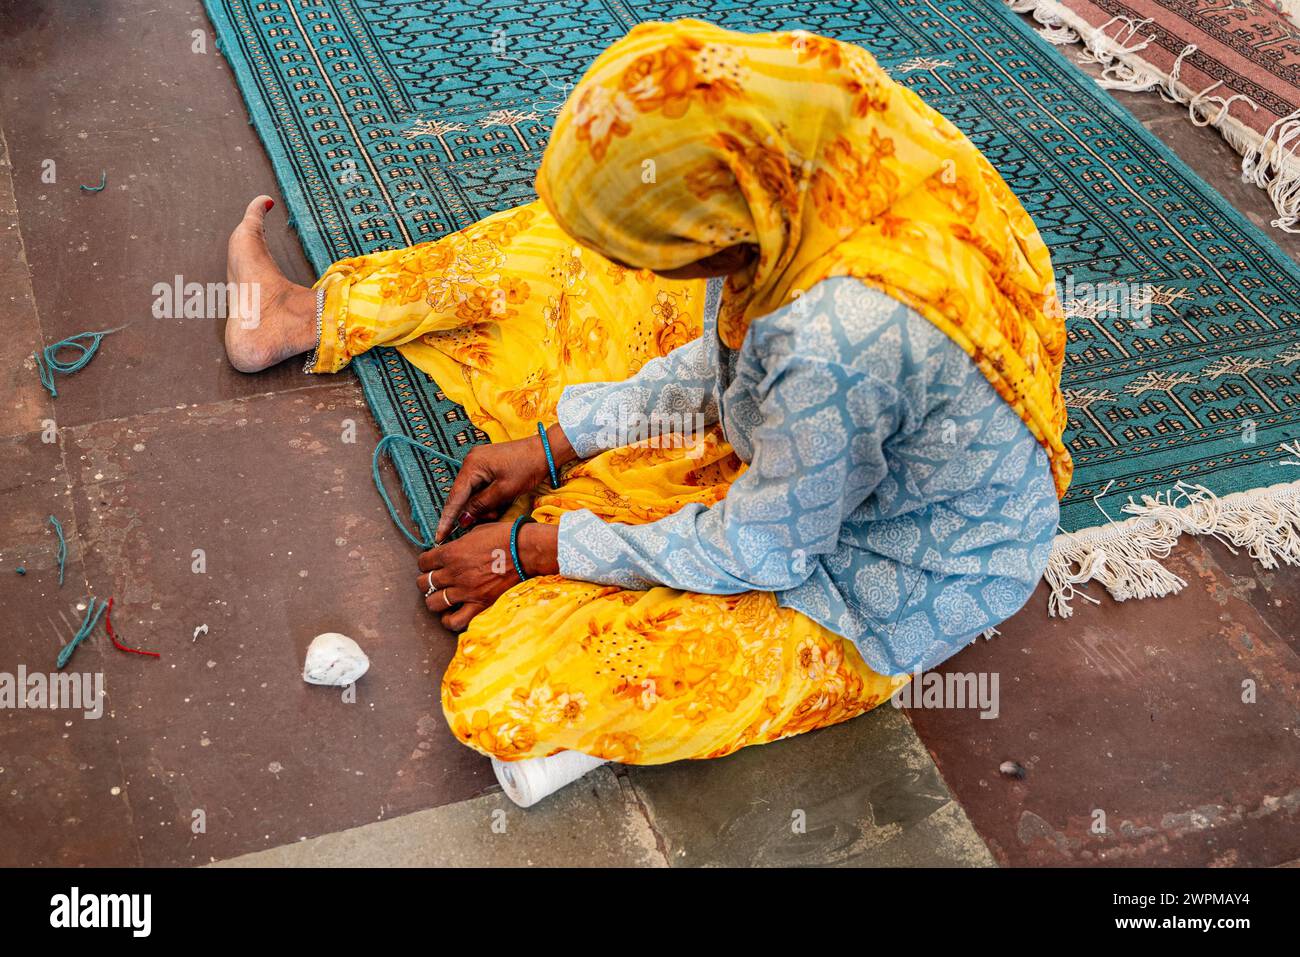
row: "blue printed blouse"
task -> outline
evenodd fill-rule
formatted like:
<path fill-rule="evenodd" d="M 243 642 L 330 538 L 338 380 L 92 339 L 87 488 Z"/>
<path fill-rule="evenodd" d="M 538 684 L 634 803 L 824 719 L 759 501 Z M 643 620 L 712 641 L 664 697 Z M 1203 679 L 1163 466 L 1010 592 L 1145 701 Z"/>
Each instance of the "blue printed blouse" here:
<path fill-rule="evenodd" d="M 1020 609 L 1044 573 L 1058 520 L 1058 504 L 1045 451 L 963 351 L 922 315 L 851 277 L 826 278 L 793 303 L 753 322 L 739 351 L 722 345 L 715 328 L 721 281 L 709 282 L 703 336 L 646 365 L 629 380 L 566 387 L 558 405 L 558 420 L 580 457 L 605 451 L 621 423 L 643 416 L 674 422 L 698 412 L 708 425 L 720 421 L 726 437 L 748 468 L 713 507 L 693 504 L 644 526 L 608 523 L 586 509 L 567 513 L 559 524 L 559 571 L 566 577 L 636 589 L 658 585 L 718 595 L 757 590 L 774 592 L 780 602 L 855 642 L 868 666 L 884 675 L 930 668 Z"/>

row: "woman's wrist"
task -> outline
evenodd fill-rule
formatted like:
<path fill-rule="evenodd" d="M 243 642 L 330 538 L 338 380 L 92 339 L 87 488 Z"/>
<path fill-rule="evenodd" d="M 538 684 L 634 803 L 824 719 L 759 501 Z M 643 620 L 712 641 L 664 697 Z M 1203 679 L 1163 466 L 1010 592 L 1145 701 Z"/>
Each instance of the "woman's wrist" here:
<path fill-rule="evenodd" d="M 557 421 L 546 429 L 547 439 L 550 445 L 551 453 L 557 469 L 575 460 L 579 457 Z"/>
<path fill-rule="evenodd" d="M 533 444 L 536 458 L 531 465 L 540 482 L 545 482 L 555 487 L 559 471 L 566 465 L 579 457 L 561 428 L 557 422 L 545 430 L 545 441 L 540 428 L 535 436 L 530 440 Z M 552 473 L 552 463 L 555 469 Z M 549 457 L 547 451 L 549 445 Z"/>
<path fill-rule="evenodd" d="M 517 545 L 520 561 L 527 575 L 532 576 L 558 574 L 558 525 L 549 525 L 530 522 L 521 526 L 517 538 Z"/>

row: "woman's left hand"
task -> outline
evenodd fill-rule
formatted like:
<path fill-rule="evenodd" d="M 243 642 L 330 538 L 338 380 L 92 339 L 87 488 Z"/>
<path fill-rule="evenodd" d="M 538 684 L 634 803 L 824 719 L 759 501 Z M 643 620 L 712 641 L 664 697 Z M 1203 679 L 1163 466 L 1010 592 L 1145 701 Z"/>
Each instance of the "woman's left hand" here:
<path fill-rule="evenodd" d="M 433 591 L 424 598 L 429 611 L 440 616 L 443 626 L 452 631 L 462 631 L 477 614 L 489 607 L 501 594 L 521 581 L 511 559 L 509 546 L 511 522 L 493 522 L 475 526 L 459 538 L 422 553 L 418 558 L 419 575 L 417 581 L 422 592 Z"/>

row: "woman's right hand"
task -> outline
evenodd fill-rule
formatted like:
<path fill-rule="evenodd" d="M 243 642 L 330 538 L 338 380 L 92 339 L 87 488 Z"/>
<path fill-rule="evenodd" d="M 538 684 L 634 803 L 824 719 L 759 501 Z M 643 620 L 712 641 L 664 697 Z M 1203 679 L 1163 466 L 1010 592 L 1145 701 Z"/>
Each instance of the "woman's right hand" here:
<path fill-rule="evenodd" d="M 468 527 L 485 518 L 494 519 L 508 508 L 518 496 L 551 479 L 541 437 L 535 435 L 528 438 L 473 447 L 465 458 L 452 485 L 435 534 L 435 542 L 442 543 L 456 527 Z M 575 456 L 569 443 L 557 424 L 547 431 L 557 469 Z"/>

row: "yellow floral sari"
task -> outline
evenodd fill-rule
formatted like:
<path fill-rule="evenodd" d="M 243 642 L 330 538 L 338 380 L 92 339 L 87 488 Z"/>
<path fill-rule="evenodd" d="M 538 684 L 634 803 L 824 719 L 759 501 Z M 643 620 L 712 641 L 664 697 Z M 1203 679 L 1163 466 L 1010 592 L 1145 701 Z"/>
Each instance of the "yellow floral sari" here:
<path fill-rule="evenodd" d="M 757 266 L 728 280 L 718 328 L 727 345 L 738 348 L 750 321 L 790 302 L 822 277 L 851 274 L 913 305 L 966 350 L 1047 448 L 1061 490 L 1070 473 L 1058 384 L 1064 339 L 1046 251 L 1026 213 L 985 160 L 949 123 L 887 77 L 864 50 L 805 33 L 741 35 L 695 21 L 640 26 L 599 56 L 561 111 L 538 177 L 540 201 L 500 213 L 433 243 L 341 261 L 321 277 L 326 309 L 314 371 L 335 371 L 373 345 L 391 345 L 434 378 L 495 442 L 532 435 L 539 420 L 551 422 L 563 387 L 577 382 L 621 380 L 700 333 L 704 283 L 663 279 L 650 270 L 679 268 L 739 242 L 758 245 Z M 631 591 L 551 576 L 519 583 L 470 623 L 442 681 L 442 703 L 451 729 L 467 745 L 507 761 L 570 749 L 621 762 L 648 764 L 718 755 L 847 719 L 878 705 L 908 680 L 871 672 L 852 644 L 761 592 L 718 597 L 659 588 Z M 604 453 L 566 469 L 560 488 L 514 505 L 551 524 L 568 510 L 587 508 L 611 522 L 653 522 L 690 502 L 717 503 L 744 467 L 715 427 L 700 450 L 645 443 Z"/>
<path fill-rule="evenodd" d="M 865 665 L 853 644 L 776 601 L 769 592 L 717 597 L 661 588 L 633 591 L 548 576 L 518 584 L 470 623 L 443 677 L 441 698 L 448 725 L 460 741 L 502 761 L 538 757 L 569 749 L 624 763 L 650 764 L 714 756 L 846 720 L 878 705 L 909 680 L 879 675 Z M 646 270 L 629 271 L 574 243 L 539 202 L 493 216 L 434 243 L 340 261 L 321 279 L 327 302 L 314 372 L 334 371 L 374 345 L 393 345 L 437 382 L 495 442 L 534 435 L 537 420 L 553 421 L 560 392 L 569 383 L 625 379 L 646 363 L 701 334 L 703 281 L 669 282 Z M 509 517 L 526 508 L 538 522 L 557 523 L 563 512 L 586 507 L 611 522 L 653 522 L 690 502 L 717 503 L 744 467 L 715 427 L 687 455 L 667 442 L 611 450 L 565 469 L 561 487 L 516 504 Z"/>

